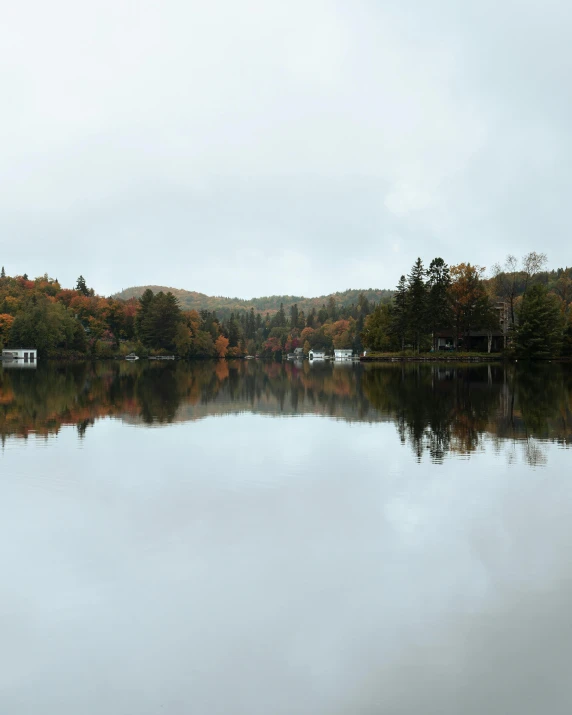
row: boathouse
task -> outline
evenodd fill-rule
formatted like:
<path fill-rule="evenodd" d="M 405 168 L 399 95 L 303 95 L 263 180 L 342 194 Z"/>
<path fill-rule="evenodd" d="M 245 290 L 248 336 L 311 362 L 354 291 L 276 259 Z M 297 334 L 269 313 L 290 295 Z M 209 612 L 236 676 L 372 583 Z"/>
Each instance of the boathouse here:
<path fill-rule="evenodd" d="M 317 360 L 324 360 L 325 358 L 325 352 L 323 351 L 314 350 L 310 350 L 309 355 L 309 359 L 310 361 Z"/>
<path fill-rule="evenodd" d="M 353 356 L 353 349 L 334 349 L 334 356 L 335 360 L 351 360 Z"/>
<path fill-rule="evenodd" d="M 29 348 L 12 348 L 2 350 L 2 360 L 8 362 L 16 360 L 26 362 L 24 363 L 32 362 L 32 363 L 37 361 L 37 350 Z"/>
<path fill-rule="evenodd" d="M 304 349 L 300 347 L 296 347 L 293 352 L 287 354 L 287 359 L 290 360 L 302 360 L 304 357 L 303 350 Z"/>

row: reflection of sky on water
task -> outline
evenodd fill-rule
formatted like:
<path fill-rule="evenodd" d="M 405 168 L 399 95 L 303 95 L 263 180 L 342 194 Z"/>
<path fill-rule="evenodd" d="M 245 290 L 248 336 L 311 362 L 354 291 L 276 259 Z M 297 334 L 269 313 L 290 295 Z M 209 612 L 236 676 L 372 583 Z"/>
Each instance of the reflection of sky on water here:
<path fill-rule="evenodd" d="M 148 430 L 111 420 L 97 422 L 83 441 L 73 429 L 64 428 L 46 449 L 42 440 L 5 443 L 0 481 L 0 565 L 7 587 L 0 597 L 0 695 L 6 712 L 109 713 L 249 713 L 444 713 L 565 713 L 569 704 L 568 665 L 572 651 L 569 612 L 572 578 L 570 563 L 572 500 L 569 451 L 551 443 L 543 443 L 548 467 L 534 470 L 521 456 L 511 464 L 488 438 L 470 460 L 418 461 L 412 451 L 398 446 L 394 424 L 347 423 L 309 415 L 285 421 L 248 413 Z"/>

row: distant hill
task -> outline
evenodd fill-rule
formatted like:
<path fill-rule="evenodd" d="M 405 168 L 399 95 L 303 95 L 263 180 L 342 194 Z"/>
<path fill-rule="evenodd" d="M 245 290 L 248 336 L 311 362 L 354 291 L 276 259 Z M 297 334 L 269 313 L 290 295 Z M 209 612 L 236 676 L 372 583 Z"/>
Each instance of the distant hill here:
<path fill-rule="evenodd" d="M 317 310 L 333 296 L 337 305 L 346 306 L 357 303 L 360 293 L 364 294 L 370 302 L 389 302 L 394 291 L 377 289 L 349 290 L 312 298 L 288 295 L 278 295 L 249 299 L 251 300 L 218 296 L 209 296 L 198 292 L 164 286 L 151 285 L 128 288 L 112 296 L 124 300 L 140 297 L 147 288 L 151 289 L 154 293 L 171 291 L 177 298 L 182 308 L 186 310 L 205 310 L 216 311 L 220 317 L 224 317 L 232 312 L 254 309 L 255 313 L 276 313 L 282 302 L 286 311 L 294 303 L 307 314 L 313 307 Z"/>

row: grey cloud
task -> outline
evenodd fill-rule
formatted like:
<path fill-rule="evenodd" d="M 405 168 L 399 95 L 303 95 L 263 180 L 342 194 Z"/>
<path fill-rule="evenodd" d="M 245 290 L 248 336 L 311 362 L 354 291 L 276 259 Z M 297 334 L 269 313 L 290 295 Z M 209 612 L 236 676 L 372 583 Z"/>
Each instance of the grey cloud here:
<path fill-rule="evenodd" d="M 571 164 L 569 71 L 572 55 L 566 36 L 572 13 L 565 1 L 461 4 L 449 0 L 402 3 L 249 2 L 195 3 L 103 2 L 87 7 L 59 0 L 48 7 L 38 1 L 11 5 L 0 28 L 1 89 L 5 102 L 1 130 L 0 260 L 10 273 L 49 274 L 70 285 L 81 272 L 104 294 L 136 283 L 165 283 L 211 293 L 250 296 L 273 292 L 313 294 L 354 287 L 391 287 L 416 258 L 442 255 L 451 263 L 468 260 L 489 266 L 509 252 L 547 251 L 552 266 L 566 264 L 570 220 L 566 206 Z"/>

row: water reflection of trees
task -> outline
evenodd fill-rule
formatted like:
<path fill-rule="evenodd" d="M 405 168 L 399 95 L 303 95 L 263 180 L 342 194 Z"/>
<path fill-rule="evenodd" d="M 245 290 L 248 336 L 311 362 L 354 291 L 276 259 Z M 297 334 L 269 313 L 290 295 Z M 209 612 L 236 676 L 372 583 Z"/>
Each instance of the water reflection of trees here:
<path fill-rule="evenodd" d="M 502 370 L 491 366 L 482 367 L 443 368 L 416 364 L 406 364 L 382 369 L 365 370 L 362 389 L 375 409 L 394 416 L 402 442 L 409 441 L 419 459 L 427 451 L 435 462 L 441 460 L 450 451 L 469 453 L 477 448 L 482 435 L 486 431 L 491 416 L 497 408 L 502 387 Z"/>
<path fill-rule="evenodd" d="M 404 364 L 380 369 L 366 370 L 362 379 L 363 389 L 372 406 L 395 419 L 402 442 L 409 442 L 420 460 L 426 451 L 434 461 L 440 461 L 450 452 L 469 454 L 481 448 L 485 437 L 498 441 L 512 441 L 523 445 L 526 459 L 529 463 L 540 465 L 544 458 L 540 442 L 551 440 L 563 445 L 572 444 L 572 371 L 569 366 L 551 365 L 503 366 L 487 365 L 479 366 L 443 367 L 414 364 Z"/>
<path fill-rule="evenodd" d="M 280 416 L 311 413 L 352 421 L 394 421 L 402 442 L 410 445 L 420 460 L 426 453 L 433 461 L 441 461 L 450 452 L 468 454 L 480 449 L 485 438 L 524 446 L 527 462 L 541 465 L 543 458 L 542 441 L 550 440 L 569 445 L 572 440 L 572 370 L 569 366 L 551 365 L 515 366 L 441 366 L 417 364 L 345 365 L 294 363 L 281 364 L 250 361 L 192 363 L 139 363 L 111 362 L 40 365 L 36 371 L 0 371 L 0 436 L 55 435 L 63 425 L 75 425 L 81 437 L 95 420 L 110 416 L 138 424 L 158 424 L 199 419 L 211 415 L 245 411 Z"/>

